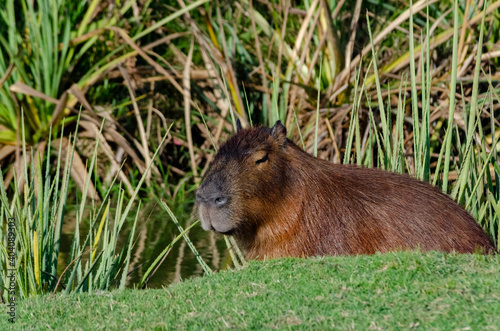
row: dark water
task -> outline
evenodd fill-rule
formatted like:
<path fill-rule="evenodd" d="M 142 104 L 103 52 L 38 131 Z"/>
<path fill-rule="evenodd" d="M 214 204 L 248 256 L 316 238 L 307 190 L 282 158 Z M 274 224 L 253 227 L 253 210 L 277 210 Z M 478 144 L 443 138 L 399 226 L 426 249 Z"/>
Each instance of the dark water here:
<path fill-rule="evenodd" d="M 155 203 L 141 207 L 137 223 L 134 240 L 135 244 L 132 250 L 129 271 L 134 271 L 127 277 L 127 287 L 132 288 L 138 284 L 145 273 L 154 261 L 179 233 L 178 229 L 163 208 Z M 203 270 L 189 247 L 181 238 L 174 245 L 148 284 L 148 288 L 160 288 L 187 278 L 203 275 Z M 189 237 L 207 264 L 214 270 L 224 269 L 230 261 L 224 240 L 220 235 L 204 231 L 199 224 L 188 232 Z M 59 268 L 60 274 L 69 263 L 69 252 L 74 235 L 76 218 L 76 207 L 69 206 L 66 213 L 61 241 L 61 256 Z M 131 231 L 137 208 L 132 208 L 128 218 L 122 228 L 118 240 L 117 251 L 123 247 Z M 183 227 L 189 224 L 190 215 L 192 207 L 188 206 L 180 209 L 172 210 Z M 80 233 L 82 243 L 89 232 L 89 211 L 80 225 Z M 110 208 L 110 215 L 114 215 L 115 211 Z"/>

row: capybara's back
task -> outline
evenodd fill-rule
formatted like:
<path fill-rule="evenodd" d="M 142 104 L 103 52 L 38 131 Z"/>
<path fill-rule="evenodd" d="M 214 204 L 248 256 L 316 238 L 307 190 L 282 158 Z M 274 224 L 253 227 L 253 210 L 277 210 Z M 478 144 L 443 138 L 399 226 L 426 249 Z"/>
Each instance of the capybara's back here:
<path fill-rule="evenodd" d="M 197 192 L 197 206 L 203 228 L 235 236 L 246 252 L 248 258 L 263 259 L 290 256 L 365 254 L 410 249 L 465 252 L 494 252 L 494 246 L 476 221 L 461 207 L 435 187 L 410 177 L 379 170 L 343 165 L 336 165 L 309 155 L 286 138 L 286 129 L 278 121 L 273 128 L 255 128 L 240 130 L 221 147 L 204 181 Z"/>

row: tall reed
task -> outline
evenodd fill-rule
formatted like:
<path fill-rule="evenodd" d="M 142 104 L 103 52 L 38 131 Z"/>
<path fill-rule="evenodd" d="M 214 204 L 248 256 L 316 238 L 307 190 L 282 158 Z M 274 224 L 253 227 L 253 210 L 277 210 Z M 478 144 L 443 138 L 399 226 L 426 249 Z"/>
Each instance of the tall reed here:
<path fill-rule="evenodd" d="M 30 163 L 24 162 L 23 174 L 16 174 L 12 192 L 23 192 L 9 197 L 2 184 L 0 188 L 1 208 L 0 233 L 6 233 L 5 222 L 7 218 L 14 219 L 16 240 L 14 246 L 16 290 L 18 297 L 23 298 L 63 290 L 67 293 L 76 292 L 88 292 L 125 287 L 140 205 L 136 203 L 137 194 L 143 183 L 151 164 L 137 184 L 132 197 L 125 204 L 125 192 L 116 181 L 116 176 L 101 202 L 90 201 L 87 194 L 91 176 L 85 177 L 85 185 L 77 208 L 74 231 L 68 261 L 61 261 L 61 243 L 63 224 L 69 222 L 66 209 L 68 198 L 73 192 L 69 192 L 73 156 L 75 152 L 76 133 L 69 136 L 68 148 L 63 148 L 64 134 L 61 130 L 61 137 L 54 141 L 49 140 L 46 153 L 37 153 L 23 149 L 23 156 L 25 160 L 29 152 L 34 162 Z M 9 295 L 5 288 L 12 268 L 8 266 L 9 249 L 6 236 L 2 235 L 0 243 L 0 296 L 3 302 L 7 302 Z M 128 217 L 134 217 L 132 228 L 125 243 L 121 248 L 118 239 L 125 229 L 124 225 Z M 87 169 L 89 174 L 95 174 L 96 155 L 99 144 L 99 137 Z M 85 212 L 91 207 L 88 233 L 80 233 Z M 115 201 L 111 201 L 110 193 L 114 185 L 118 185 L 118 194 Z M 17 186 L 19 175 L 25 175 L 26 183 L 22 189 Z M 168 133 L 168 131 L 152 158 L 154 160 Z M 133 209 L 137 208 L 133 216 L 131 214 Z M 0 182 L 3 180 L 0 170 Z M 51 150 L 55 146 L 55 153 Z M 115 211 L 111 212 L 111 205 Z"/>

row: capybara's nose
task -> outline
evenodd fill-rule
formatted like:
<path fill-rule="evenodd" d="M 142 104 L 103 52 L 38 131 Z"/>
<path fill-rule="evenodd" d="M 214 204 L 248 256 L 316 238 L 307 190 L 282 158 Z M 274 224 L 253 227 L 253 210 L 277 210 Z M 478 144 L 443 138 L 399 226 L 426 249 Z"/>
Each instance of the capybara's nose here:
<path fill-rule="evenodd" d="M 219 193 L 220 194 L 209 194 L 205 195 L 201 193 L 198 191 L 196 194 L 196 201 L 199 203 L 213 204 L 217 207 L 222 207 L 227 203 L 228 199 L 224 196 Z"/>

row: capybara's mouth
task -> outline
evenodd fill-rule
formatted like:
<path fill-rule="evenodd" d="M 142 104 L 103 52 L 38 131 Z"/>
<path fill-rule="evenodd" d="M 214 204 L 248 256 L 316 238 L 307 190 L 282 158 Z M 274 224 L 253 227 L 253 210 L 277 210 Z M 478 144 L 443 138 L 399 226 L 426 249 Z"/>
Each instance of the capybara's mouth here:
<path fill-rule="evenodd" d="M 232 229 L 224 232 L 222 232 L 215 230 L 216 231 L 221 234 L 226 235 L 233 235 L 237 232 L 236 231 L 235 229 Z"/>
<path fill-rule="evenodd" d="M 231 223 L 228 217 L 228 211 L 223 208 L 218 208 L 214 206 L 205 204 L 198 204 L 198 210 L 202 228 L 206 231 L 214 231 L 223 234 L 230 235 L 234 234 L 235 228 Z"/>
<path fill-rule="evenodd" d="M 212 230 L 218 233 L 225 235 L 234 235 L 236 231 L 236 228 L 224 222 L 223 223 L 219 222 L 214 222 L 216 223 L 211 223 Z"/>

